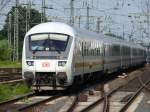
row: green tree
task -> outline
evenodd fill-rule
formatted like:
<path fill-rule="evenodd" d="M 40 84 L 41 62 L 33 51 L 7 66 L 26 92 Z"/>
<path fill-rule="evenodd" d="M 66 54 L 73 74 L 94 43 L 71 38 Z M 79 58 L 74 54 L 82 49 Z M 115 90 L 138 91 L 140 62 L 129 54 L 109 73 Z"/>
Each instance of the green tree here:
<path fill-rule="evenodd" d="M 0 60 L 5 61 L 3 60 L 8 60 L 9 59 L 12 52 L 12 50 L 8 44 L 7 40 L 1 40 L 0 43 Z"/>
<path fill-rule="evenodd" d="M 26 16 L 26 8 L 24 7 L 19 6 L 18 8 L 19 10 L 19 54 L 21 59 L 21 54 L 23 42 L 26 31 L 26 20 L 25 22 Z M 41 13 L 38 13 L 40 12 L 34 9 L 31 9 L 31 15 L 30 24 L 30 28 L 40 23 L 41 21 Z M 7 39 L 8 23 L 8 19 L 9 17 L 7 16 L 4 27 L 3 28 L 0 32 L 0 40 L 5 39 Z M 14 31 L 13 27 L 14 21 L 14 15 L 15 7 L 12 7 L 12 8 L 9 13 L 13 14 L 12 15 L 12 30 L 11 28 L 12 41 L 13 43 L 13 38 L 14 32 L 12 31 Z"/>

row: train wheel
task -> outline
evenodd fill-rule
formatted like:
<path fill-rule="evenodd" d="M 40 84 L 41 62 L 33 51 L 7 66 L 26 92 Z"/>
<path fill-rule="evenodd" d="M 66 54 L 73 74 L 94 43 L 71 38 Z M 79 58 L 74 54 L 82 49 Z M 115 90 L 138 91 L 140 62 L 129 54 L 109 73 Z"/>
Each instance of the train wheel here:
<path fill-rule="evenodd" d="M 37 95 L 41 90 L 39 85 L 36 85 L 36 89 L 34 91 Z"/>
<path fill-rule="evenodd" d="M 32 79 L 26 79 L 25 82 L 28 88 L 31 88 L 33 81 Z"/>
<path fill-rule="evenodd" d="M 41 91 L 37 89 L 33 91 L 36 93 L 37 94 Z"/>

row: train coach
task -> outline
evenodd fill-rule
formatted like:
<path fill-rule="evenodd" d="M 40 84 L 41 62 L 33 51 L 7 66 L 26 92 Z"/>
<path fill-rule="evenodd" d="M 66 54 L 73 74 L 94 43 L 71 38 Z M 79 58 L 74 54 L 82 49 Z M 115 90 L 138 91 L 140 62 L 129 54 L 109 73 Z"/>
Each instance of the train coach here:
<path fill-rule="evenodd" d="M 43 90 L 44 89 L 52 89 L 65 88 L 72 85 L 73 83 L 77 83 L 81 82 L 89 77 L 94 76 L 94 73 L 99 73 L 98 75 L 103 72 L 103 73 L 107 74 L 123 69 L 127 69 L 127 68 L 143 64 L 145 61 L 145 49 L 141 46 L 137 44 L 120 39 L 95 33 L 90 31 L 85 30 L 73 27 L 63 23 L 55 22 L 49 22 L 47 23 L 43 23 L 35 26 L 28 31 L 25 36 L 24 41 L 22 57 L 22 76 L 28 84 L 34 88 Z"/>

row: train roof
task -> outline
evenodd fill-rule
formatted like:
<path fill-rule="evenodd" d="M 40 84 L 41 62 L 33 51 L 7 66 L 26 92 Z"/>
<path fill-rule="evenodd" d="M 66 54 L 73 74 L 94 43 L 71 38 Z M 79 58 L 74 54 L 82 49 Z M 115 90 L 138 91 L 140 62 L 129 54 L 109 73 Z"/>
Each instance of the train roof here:
<path fill-rule="evenodd" d="M 74 33 L 74 29 L 70 26 L 64 23 L 56 22 L 49 22 L 45 23 L 42 23 L 38 25 L 35 26 L 29 30 L 26 34 L 26 36 L 33 35 L 31 34 L 46 33 L 50 33 L 50 32 L 54 33 L 58 33 L 67 34 L 74 37 L 75 31 Z"/>
<path fill-rule="evenodd" d="M 120 44 L 125 46 L 129 46 L 134 48 L 138 48 L 145 49 L 144 47 L 139 44 L 137 44 L 133 42 L 131 42 L 121 39 L 110 36 L 105 35 L 94 32 L 84 29 L 74 28 L 77 32 L 83 36 L 81 37 L 87 40 L 89 40 L 87 39 L 95 41 L 99 40 L 106 43 L 107 44 L 116 44 L 120 45 Z"/>
<path fill-rule="evenodd" d="M 128 42 L 124 40 L 109 36 L 108 36 L 101 34 L 96 33 L 85 29 L 81 29 L 76 27 L 72 27 L 69 25 L 64 23 L 58 22 L 48 22 L 46 23 L 42 23 L 38 25 L 37 25 L 32 28 L 26 33 L 26 37 L 33 34 L 44 33 L 60 33 L 69 35 L 75 38 L 81 38 L 85 40 L 90 40 L 95 41 L 99 40 L 106 43 L 111 44 L 120 44 L 133 47 L 142 48 L 144 48 L 141 45 L 133 43 L 134 42 Z M 74 36 L 76 35 L 81 35 L 79 36 Z"/>
<path fill-rule="evenodd" d="M 84 29 L 74 28 L 76 29 L 76 33 L 77 31 L 81 36 L 83 38 L 87 40 L 90 40 L 95 41 L 100 40 L 101 42 L 105 42 L 107 44 L 119 44 L 128 45 L 128 42 L 124 40 L 110 36 L 105 35 L 94 32 Z"/>

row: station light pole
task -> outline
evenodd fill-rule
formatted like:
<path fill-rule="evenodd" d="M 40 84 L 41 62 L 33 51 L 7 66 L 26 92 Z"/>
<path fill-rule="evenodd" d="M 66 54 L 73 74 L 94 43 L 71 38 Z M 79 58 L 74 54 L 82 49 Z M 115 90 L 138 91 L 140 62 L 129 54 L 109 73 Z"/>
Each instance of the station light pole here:
<path fill-rule="evenodd" d="M 70 0 L 70 25 L 72 25 L 73 27 L 74 23 L 74 0 Z"/>
<path fill-rule="evenodd" d="M 14 43 L 13 48 L 13 61 L 18 60 L 19 60 L 19 47 L 18 49 L 19 45 L 18 46 L 19 42 L 18 44 L 19 38 L 19 30 L 18 32 L 19 28 L 19 20 L 18 15 L 19 11 L 18 13 L 19 0 L 16 0 L 16 3 L 14 15 L 14 41 L 13 45 Z"/>

